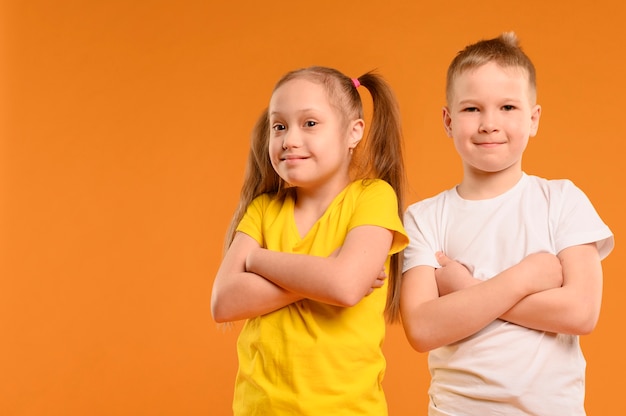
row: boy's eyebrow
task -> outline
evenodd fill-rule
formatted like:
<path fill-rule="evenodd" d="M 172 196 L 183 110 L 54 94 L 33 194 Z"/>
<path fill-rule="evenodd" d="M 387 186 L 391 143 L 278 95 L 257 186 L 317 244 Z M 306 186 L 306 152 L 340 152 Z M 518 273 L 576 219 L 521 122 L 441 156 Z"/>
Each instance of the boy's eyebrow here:
<path fill-rule="evenodd" d="M 452 103 L 459 106 L 474 105 L 478 103 L 479 103 L 479 101 L 474 99 L 465 99 L 463 100 L 457 101 L 456 103 L 454 102 Z"/>
<path fill-rule="evenodd" d="M 472 98 L 469 98 L 458 101 L 457 103 L 461 105 L 466 104 L 480 103 L 482 101 L 479 99 Z M 506 102 L 520 102 L 524 101 L 524 100 L 517 98 L 509 98 L 505 97 L 500 99 L 497 101 Z"/>

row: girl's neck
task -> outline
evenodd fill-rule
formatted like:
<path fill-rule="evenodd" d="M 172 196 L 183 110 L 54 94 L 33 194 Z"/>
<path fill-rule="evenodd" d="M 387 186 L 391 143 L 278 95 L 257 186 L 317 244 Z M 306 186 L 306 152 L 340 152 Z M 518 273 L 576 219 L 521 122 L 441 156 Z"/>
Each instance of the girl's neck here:
<path fill-rule="evenodd" d="M 301 235 L 304 236 L 316 221 L 321 218 L 329 206 L 338 195 L 343 191 L 350 182 L 349 180 L 333 183 L 329 183 L 319 187 L 309 188 L 304 188 L 300 187 L 296 188 L 295 193 L 296 197 L 294 211 L 295 220 Z"/>
<path fill-rule="evenodd" d="M 310 187 L 297 187 L 295 191 L 296 195 L 296 207 L 299 209 L 313 210 L 318 209 L 323 212 L 334 199 L 351 181 L 347 178 L 345 180 L 329 182 L 320 186 Z"/>
<path fill-rule="evenodd" d="M 506 192 L 515 186 L 519 181 L 523 174 L 522 169 L 514 169 L 516 170 L 498 172 L 494 173 L 488 172 L 478 172 L 465 170 L 463 181 L 457 187 L 457 192 L 461 198 L 468 200 L 481 200 L 494 198 Z"/>

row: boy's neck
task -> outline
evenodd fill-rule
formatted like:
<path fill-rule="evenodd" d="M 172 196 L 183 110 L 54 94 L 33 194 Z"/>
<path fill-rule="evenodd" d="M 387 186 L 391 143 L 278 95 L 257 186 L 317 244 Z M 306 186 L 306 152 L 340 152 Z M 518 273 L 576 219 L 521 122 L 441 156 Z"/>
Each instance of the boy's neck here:
<path fill-rule="evenodd" d="M 513 172 L 500 172 L 496 173 L 480 172 L 465 172 L 463 180 L 457 187 L 457 192 L 461 198 L 468 200 L 481 200 L 494 198 L 506 192 L 514 187 L 519 181 L 524 173 L 520 169 Z"/>

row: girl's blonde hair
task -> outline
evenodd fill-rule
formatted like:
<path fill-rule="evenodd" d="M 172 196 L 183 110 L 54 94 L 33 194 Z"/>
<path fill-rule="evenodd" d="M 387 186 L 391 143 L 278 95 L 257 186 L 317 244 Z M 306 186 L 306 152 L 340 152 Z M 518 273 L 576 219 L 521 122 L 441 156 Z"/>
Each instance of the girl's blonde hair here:
<path fill-rule="evenodd" d="M 519 44 L 518 38 L 514 32 L 504 32 L 499 37 L 487 40 L 483 40 L 467 46 L 461 51 L 456 56 L 448 67 L 446 83 L 446 98 L 449 105 L 452 101 L 453 89 L 453 84 L 457 76 L 467 71 L 481 66 L 489 62 L 495 62 L 503 68 L 515 67 L 524 70 L 528 76 L 529 85 L 532 99 L 536 99 L 536 70 L 531 60 L 523 51 Z"/>
<path fill-rule="evenodd" d="M 373 106 L 371 124 L 367 137 L 354 150 L 352 158 L 351 173 L 354 179 L 382 179 L 389 183 L 395 191 L 398 199 L 398 215 L 402 218 L 404 203 L 405 176 L 403 150 L 403 142 L 400 115 L 396 98 L 390 87 L 382 77 L 372 72 L 368 72 L 354 80 L 334 69 L 326 67 L 314 66 L 293 71 L 284 75 L 274 87 L 274 91 L 287 82 L 294 79 L 305 79 L 323 86 L 331 103 L 341 114 L 346 122 L 363 117 L 363 108 L 357 85 L 365 87 L 371 93 Z M 252 130 L 251 143 L 239 204 L 232 219 L 226 238 L 226 250 L 232 241 L 238 225 L 245 213 L 249 204 L 257 197 L 265 193 L 280 195 L 287 191 L 289 185 L 273 170 L 268 151 L 270 132 L 268 109 L 264 109 Z M 392 255 L 389 278 L 389 288 L 386 309 L 387 318 L 391 322 L 398 321 L 402 252 Z"/>

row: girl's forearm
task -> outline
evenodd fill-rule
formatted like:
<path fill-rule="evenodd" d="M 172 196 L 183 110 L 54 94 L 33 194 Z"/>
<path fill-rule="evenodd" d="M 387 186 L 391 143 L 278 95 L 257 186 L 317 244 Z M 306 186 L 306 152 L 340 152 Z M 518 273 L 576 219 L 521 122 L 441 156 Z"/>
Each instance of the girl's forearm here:
<path fill-rule="evenodd" d="M 246 262 L 246 271 L 259 274 L 276 285 L 305 297 L 326 303 L 342 306 L 351 306 L 364 296 L 371 285 L 362 288 L 355 284 L 351 285 L 356 279 L 350 279 L 350 272 L 337 257 L 320 257 L 308 255 L 277 252 L 259 248 L 248 255 Z"/>
<path fill-rule="evenodd" d="M 247 254 L 260 246 L 255 240 L 243 233 L 237 233 L 222 262 L 213 283 L 211 299 L 211 309 L 214 320 L 218 322 L 226 322 L 254 317 L 271 312 L 303 298 L 299 295 L 282 288 L 258 275 L 245 271 L 245 261 Z"/>
<path fill-rule="evenodd" d="M 262 276 L 284 289 L 314 300 L 338 306 L 347 307 L 355 305 L 368 294 L 384 266 L 392 243 L 393 234 L 390 230 L 376 226 L 359 226 L 350 230 L 340 249 L 336 250 L 331 256 L 327 257 L 277 252 L 259 248 L 249 251 L 245 263 L 246 270 Z"/>
<path fill-rule="evenodd" d="M 252 318 L 272 312 L 302 299 L 302 296 L 284 289 L 256 274 L 243 272 L 227 276 L 222 283 L 214 288 L 211 301 L 211 308 L 213 317 L 216 322 L 227 322 Z"/>

